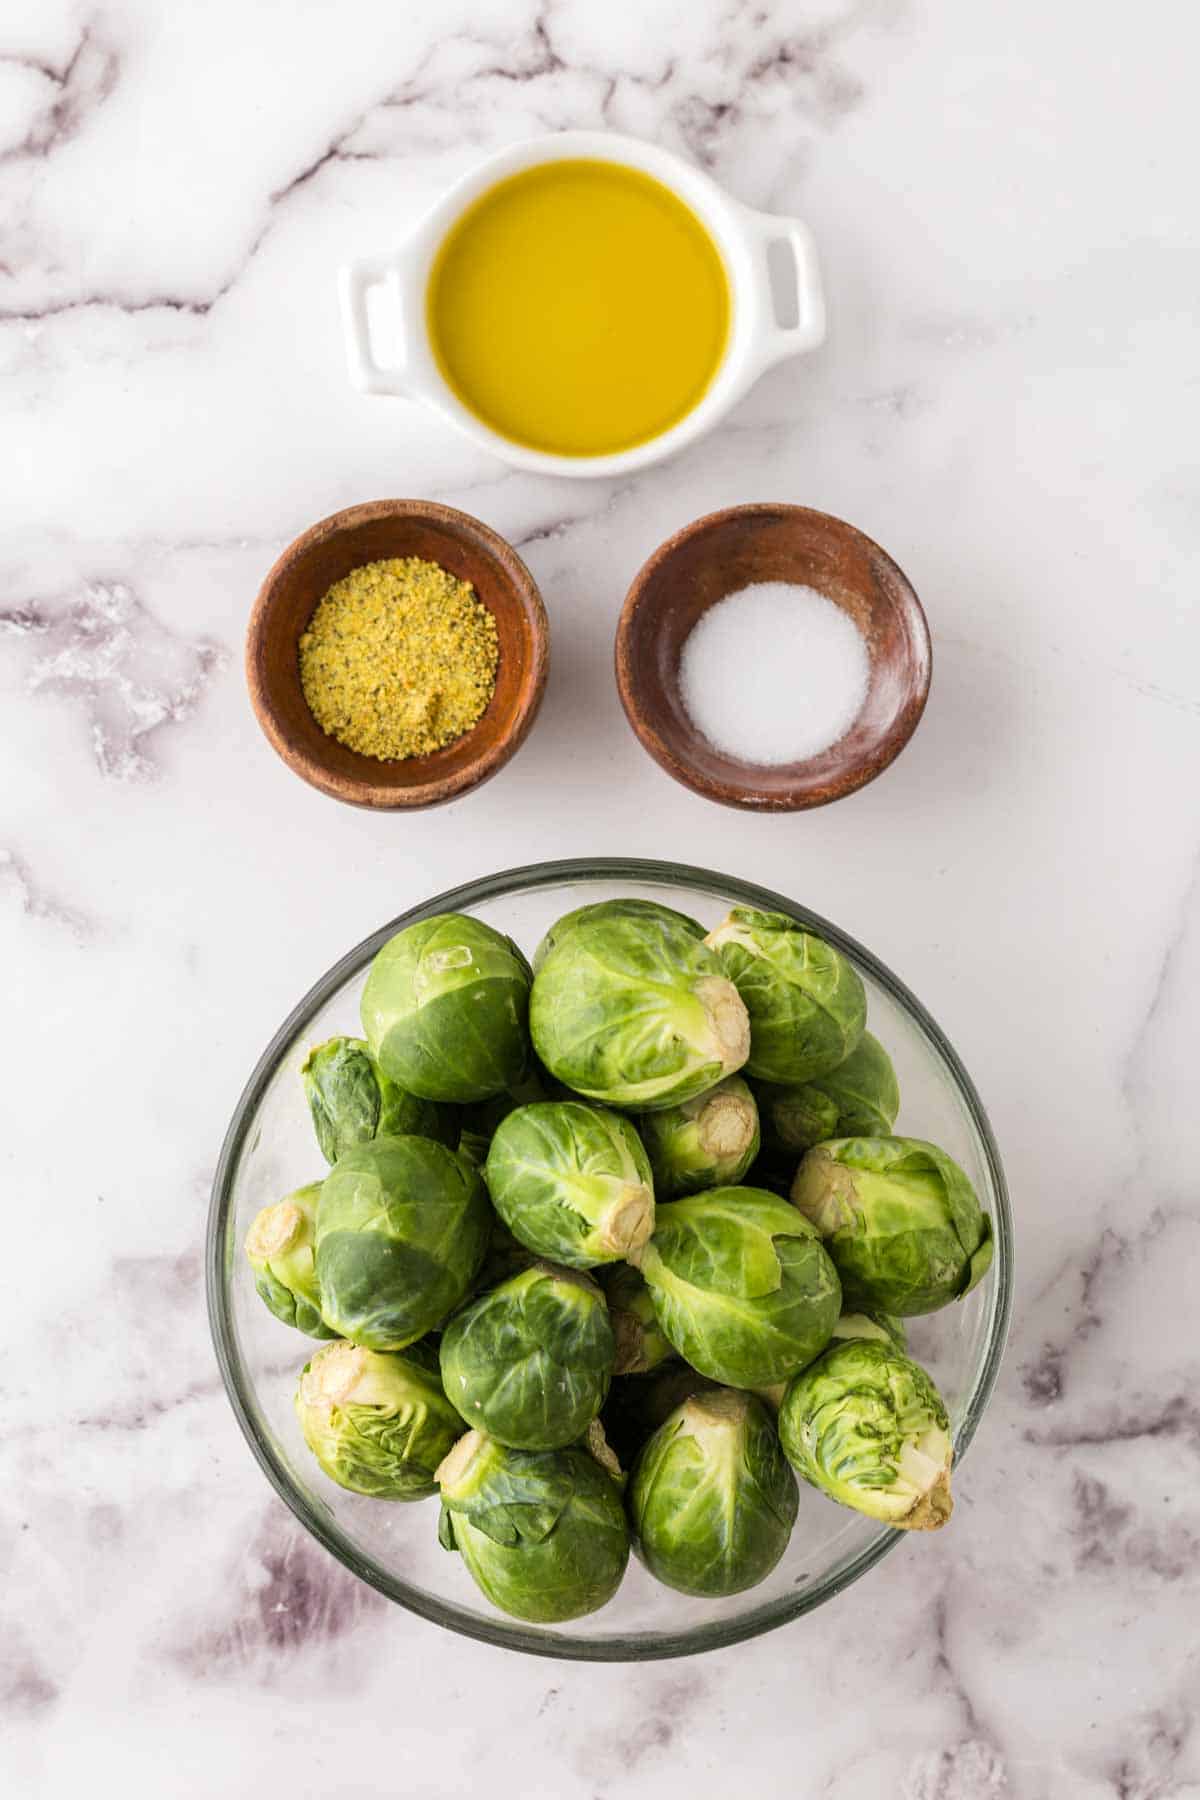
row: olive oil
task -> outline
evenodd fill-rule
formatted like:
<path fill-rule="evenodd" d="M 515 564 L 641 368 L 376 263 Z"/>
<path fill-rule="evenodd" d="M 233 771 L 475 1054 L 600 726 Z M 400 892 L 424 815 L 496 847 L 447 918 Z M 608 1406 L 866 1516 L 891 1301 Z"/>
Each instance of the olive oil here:
<path fill-rule="evenodd" d="M 624 451 L 662 434 L 683 419 L 703 397 L 723 357 L 731 319 L 729 285 L 720 251 L 696 215 L 666 185 L 625 164 L 589 159 L 550 161 L 504 179 L 481 196 L 451 228 L 434 261 L 426 293 L 429 339 L 443 377 L 462 403 L 497 434 L 538 451 L 567 456 L 594 456 Z"/>

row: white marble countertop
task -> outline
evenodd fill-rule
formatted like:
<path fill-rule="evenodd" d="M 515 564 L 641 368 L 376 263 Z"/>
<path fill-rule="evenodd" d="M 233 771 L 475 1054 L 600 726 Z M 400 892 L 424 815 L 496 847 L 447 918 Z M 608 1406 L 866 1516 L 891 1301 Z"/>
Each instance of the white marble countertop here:
<path fill-rule="evenodd" d="M 835 1800 L 1143 1800 L 1200 1794 L 1197 1683 L 1200 1218 L 1194 1165 L 1200 924 L 1197 315 L 1195 15 L 1168 0 L 1137 8 L 955 0 L 346 0 L 342 3 L 8 0 L 0 20 L 0 671 L 5 1341 L 0 1422 L 0 1789 L 15 1796 L 465 1795 L 584 1800 L 738 1794 Z M 953 1530 L 903 1549 L 819 1615 L 728 1653 L 641 1668 L 548 1664 L 456 1639 L 386 1604 L 305 1539 L 254 1466 L 219 1387 L 202 1306 L 200 1243 L 215 1152 L 246 1072 L 289 1005 L 342 950 L 409 903 L 474 874 L 551 855 L 676 855 L 780 887 L 868 942 L 924 999 L 959 1048 L 991 1111 L 1013 1188 L 1020 1254 L 1014 1331 L 998 1394 L 963 1469 Z M 825 349 L 776 373 L 701 447 L 629 484 L 559 484 L 506 472 L 423 412 L 354 394 L 344 375 L 333 271 L 342 258 L 391 246 L 427 201 L 489 147 L 572 124 L 631 130 L 696 157 L 744 201 L 807 216 L 821 244 L 832 322 Z M 935 640 L 935 682 L 925 722 L 896 767 L 857 797 L 812 816 L 754 819 L 713 808 L 676 787 L 641 752 L 621 716 L 609 665 L 618 600 L 643 557 L 673 528 L 714 505 L 775 497 L 847 516 L 892 551 L 924 598 Z M 319 515 L 379 494 L 429 495 L 473 510 L 519 545 L 543 588 L 555 634 L 552 679 L 534 738 L 500 779 L 448 810 L 405 819 L 340 809 L 293 779 L 261 740 L 243 692 L 239 647 L 252 593 L 280 546 Z"/>

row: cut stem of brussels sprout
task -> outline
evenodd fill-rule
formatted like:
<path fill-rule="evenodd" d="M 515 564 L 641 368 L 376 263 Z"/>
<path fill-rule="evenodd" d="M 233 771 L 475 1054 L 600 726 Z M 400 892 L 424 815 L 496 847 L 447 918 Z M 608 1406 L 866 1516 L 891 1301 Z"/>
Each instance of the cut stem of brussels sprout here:
<path fill-rule="evenodd" d="M 600 1220 L 596 1233 L 597 1247 L 616 1258 L 634 1254 L 648 1241 L 653 1228 L 654 1204 L 652 1195 L 644 1185 L 631 1185 L 625 1188 Z"/>
<path fill-rule="evenodd" d="M 749 1086 L 735 1074 L 704 1094 L 667 1109 L 643 1114 L 637 1123 L 653 1170 L 656 1200 L 667 1200 L 692 1195 L 711 1187 L 735 1185 L 744 1179 L 759 1149 L 758 1109 Z"/>
<path fill-rule="evenodd" d="M 318 1354 L 302 1373 L 300 1385 L 301 1397 L 306 1405 L 330 1407 L 336 1403 L 355 1401 L 362 1404 L 376 1404 L 378 1383 L 374 1378 L 370 1360 L 372 1353 L 344 1341 L 335 1341 Z"/>
<path fill-rule="evenodd" d="M 306 1222 L 304 1214 L 292 1200 L 285 1199 L 264 1208 L 253 1220 L 245 1240 L 245 1251 L 252 1263 L 265 1263 L 293 1248 L 299 1241 L 305 1230 Z"/>
<path fill-rule="evenodd" d="M 725 1075 L 734 1073 L 745 1064 L 750 1048 L 750 1023 L 746 1008 L 734 983 L 727 979 L 715 976 L 702 978 L 696 985 L 695 992 L 708 1020 L 712 1035 L 714 1053 Z"/>
<path fill-rule="evenodd" d="M 476 1456 L 486 1448 L 489 1439 L 481 1432 L 472 1428 L 459 1438 L 435 1469 L 435 1479 L 441 1488 L 457 1489 L 463 1483 Z"/>
<path fill-rule="evenodd" d="M 272 1313 L 287 1324 L 314 1338 L 333 1338 L 338 1334 L 323 1320 L 314 1257 L 316 1211 L 321 1185 L 316 1182 L 263 1209 L 253 1220 L 243 1245 L 254 1273 L 256 1291 Z"/>
<path fill-rule="evenodd" d="M 697 1107 L 697 1131 L 701 1147 L 715 1158 L 740 1157 L 753 1142 L 756 1122 L 753 1105 L 744 1097 L 725 1087 L 712 1095 L 691 1103 Z"/>

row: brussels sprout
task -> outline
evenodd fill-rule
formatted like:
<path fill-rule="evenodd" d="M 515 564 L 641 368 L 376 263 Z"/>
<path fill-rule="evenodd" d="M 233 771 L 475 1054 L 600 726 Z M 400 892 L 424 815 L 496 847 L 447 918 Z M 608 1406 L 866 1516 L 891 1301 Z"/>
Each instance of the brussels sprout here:
<path fill-rule="evenodd" d="M 682 928 L 701 941 L 705 934 L 704 927 L 689 917 L 653 901 L 635 898 L 623 898 L 589 905 L 573 910 L 559 919 L 547 932 L 535 950 L 532 962 L 533 973 L 537 974 L 550 951 L 555 948 L 579 925 L 614 919 L 663 922 L 671 929 Z"/>
<path fill-rule="evenodd" d="M 719 1391 L 717 1384 L 682 1362 L 673 1359 L 647 1374 L 615 1377 L 601 1416 L 607 1439 L 623 1466 L 629 1467 L 646 1441 L 683 1402 L 694 1395 Z"/>
<path fill-rule="evenodd" d="M 838 1067 L 814 1081 L 791 1086 L 762 1083 L 758 1095 L 765 1139 L 778 1150 L 800 1153 L 830 1138 L 890 1135 L 901 1103 L 895 1073 L 888 1053 L 870 1032 L 864 1032 L 859 1044 Z"/>
<path fill-rule="evenodd" d="M 438 1534 L 444 1548 L 458 1550 L 480 1590 L 501 1611 L 534 1623 L 556 1623 L 588 1614 L 606 1603 L 618 1589 L 628 1558 L 628 1534 L 620 1488 L 584 1448 L 537 1452 L 511 1450 L 472 1430 L 457 1443 L 437 1472 L 443 1504 Z"/>
<path fill-rule="evenodd" d="M 903 1320 L 896 1316 L 880 1310 L 856 1310 L 843 1312 L 834 1327 L 833 1340 L 866 1340 L 884 1343 L 903 1354 L 907 1349 L 907 1335 Z"/>
<path fill-rule="evenodd" d="M 510 1113 L 494 1134 L 484 1173 L 495 1209 L 519 1241 L 542 1256 L 575 1268 L 587 1268 L 619 1259 L 644 1245 L 653 1229 L 654 1205 L 650 1168 L 642 1142 L 632 1124 L 618 1114 L 580 1102 L 539 1102 Z"/>
<path fill-rule="evenodd" d="M 829 1072 L 848 1057 L 862 1037 L 866 1016 L 866 994 L 858 973 L 837 950 L 784 915 L 739 906 L 704 942 L 718 954 L 725 973 L 734 981 L 750 1014 L 751 1038 L 745 1073 L 758 1079 L 783 1084 L 805 1083 Z"/>
<path fill-rule="evenodd" d="M 762 1388 L 785 1379 L 812 1360 L 828 1343 L 841 1306 L 838 1276 L 814 1229 L 788 1203 L 771 1194 L 743 1187 L 728 1187 L 658 1208 L 656 1232 L 639 1259 L 663 1332 L 686 1361 L 715 1381 L 737 1388 Z"/>
<path fill-rule="evenodd" d="M 754 1396 L 724 1388 L 684 1401 L 643 1447 L 631 1475 L 629 1502 L 634 1549 L 653 1575 L 671 1588 L 696 1596 L 721 1597 L 743 1592 L 761 1582 L 778 1563 L 787 1546 L 798 1509 L 798 1489 L 766 1410 Z"/>
<path fill-rule="evenodd" d="M 539 1262 L 463 1308 L 447 1325 L 440 1346 L 441 1374 L 448 1397 L 469 1423 L 507 1447 L 528 1450 L 552 1450 L 577 1442 L 599 1410 L 607 1392 L 613 1366 L 614 1338 L 603 1293 L 585 1274 Z"/>
<path fill-rule="evenodd" d="M 638 1112 L 670 1107 L 707 1090 L 743 1065 L 750 1042 L 746 1008 L 714 955 L 687 925 L 665 917 L 627 914 L 614 907 L 600 907 L 557 940 L 545 956 L 534 982 L 530 1005 L 530 1025 L 537 1054 L 553 1076 L 586 1097 Z"/>
<path fill-rule="evenodd" d="M 456 1110 L 411 1095 L 385 1075 L 363 1040 L 342 1036 L 329 1039 L 311 1050 L 300 1070 L 319 1146 L 330 1165 L 347 1151 L 378 1136 L 407 1135 L 427 1136 L 452 1148 L 456 1145 L 459 1123 Z"/>
<path fill-rule="evenodd" d="M 805 1480 L 846 1506 L 902 1529 L 933 1530 L 944 1524 L 951 1515 L 950 1471 L 953 1452 L 946 1409 L 931 1379 L 914 1361 L 884 1344 L 862 1340 L 837 1343 L 789 1383 L 778 1422 L 784 1453 Z"/>
<path fill-rule="evenodd" d="M 271 1312 L 283 1322 L 314 1338 L 334 1338 L 337 1334 L 322 1320 L 314 1260 L 314 1225 L 321 1183 L 312 1183 L 257 1213 L 245 1240 L 245 1253 L 254 1271 L 256 1290 Z"/>
<path fill-rule="evenodd" d="M 982 1212 L 970 1181 L 958 1165 L 938 1147 L 918 1139 L 888 1137 L 834 1140 L 811 1149 L 800 1164 L 792 1190 L 793 1204 L 817 1227 L 839 1271 L 848 1308 L 879 1308 L 905 1317 L 931 1312 L 968 1293 L 982 1277 L 992 1261 L 991 1222 Z"/>
<path fill-rule="evenodd" d="M 615 1343 L 614 1375 L 644 1374 L 653 1370 L 675 1353 L 659 1327 L 648 1287 L 639 1272 L 629 1264 L 621 1263 L 601 1271 L 599 1278 L 606 1294 Z"/>
<path fill-rule="evenodd" d="M 316 1271 L 324 1316 L 341 1336 L 376 1350 L 401 1350 L 437 1325 L 465 1298 L 485 1254 L 491 1228 L 491 1213 L 478 1171 L 452 1151 L 426 1138 L 408 1136 L 377 1139 L 349 1152 L 336 1163 L 322 1186 L 316 1217 Z"/>
<path fill-rule="evenodd" d="M 443 1393 L 435 1358 L 420 1344 L 401 1353 L 385 1354 L 340 1341 L 319 1349 L 302 1373 L 294 1405 L 304 1438 L 325 1473 L 341 1486 L 361 1494 L 392 1500 L 418 1500 L 437 1492 L 435 1470 L 467 1427 Z"/>
<path fill-rule="evenodd" d="M 638 1126 L 652 1166 L 656 1198 L 666 1200 L 741 1182 L 758 1154 L 760 1139 L 757 1107 L 750 1089 L 740 1077 L 731 1077 L 706 1093 L 665 1110 L 643 1115 Z"/>
<path fill-rule="evenodd" d="M 398 933 L 375 955 L 360 1002 L 363 1027 L 372 1051 L 388 1077 L 411 1093 L 433 1101 L 468 1103 L 484 1100 L 522 1081 L 529 1055 L 527 1020 L 530 974 L 525 960 L 513 942 L 480 921 L 463 915 L 449 914 L 421 921 Z"/>

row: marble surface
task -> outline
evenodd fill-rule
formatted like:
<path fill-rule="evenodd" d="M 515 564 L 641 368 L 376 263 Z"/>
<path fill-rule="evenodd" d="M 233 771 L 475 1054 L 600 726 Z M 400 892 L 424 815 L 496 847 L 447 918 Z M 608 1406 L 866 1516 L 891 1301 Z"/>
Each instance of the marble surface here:
<path fill-rule="evenodd" d="M 0 1788 L 15 1795 L 488 1794 L 566 1800 L 745 1794 L 837 1800 L 1156 1800 L 1200 1794 L 1197 1682 L 1200 1217 L 1194 1168 L 1200 919 L 1197 322 L 1195 16 L 1168 0 L 1127 7 L 942 0 L 429 0 L 296 3 L 8 0 L 0 17 L 0 742 L 0 917 L 8 1006 L 3 1042 L 5 1347 L 0 1383 Z M 642 1668 L 553 1665 L 454 1639 L 379 1600 L 305 1539 L 254 1466 L 219 1387 L 202 1306 L 200 1237 L 219 1138 L 248 1068 L 290 1004 L 346 946 L 413 901 L 478 872 L 552 855 L 678 855 L 779 886 L 862 937 L 920 993 L 961 1051 L 992 1113 L 1013 1188 L 1020 1256 L 1014 1331 L 998 1394 L 962 1473 L 953 1529 L 902 1549 L 818 1616 L 721 1655 Z M 333 275 L 339 259 L 388 247 L 441 188 L 488 148 L 576 124 L 640 132 L 694 157 L 750 204 L 804 214 L 820 240 L 832 325 L 824 350 L 776 373 L 702 446 L 629 484 L 558 484 L 508 472 L 420 411 L 354 394 L 345 380 Z M 641 559 L 674 527 L 714 505 L 770 497 L 850 517 L 891 549 L 927 604 L 936 670 L 927 718 L 896 767 L 858 796 L 810 817 L 756 819 L 716 810 L 672 785 L 640 751 L 620 714 L 609 667 L 617 603 Z M 342 810 L 296 782 L 261 741 L 243 693 L 239 645 L 254 588 L 281 545 L 319 515 L 378 494 L 430 495 L 472 509 L 518 544 L 543 587 L 555 632 L 552 681 L 534 738 L 497 782 L 446 811 L 403 820 Z"/>

